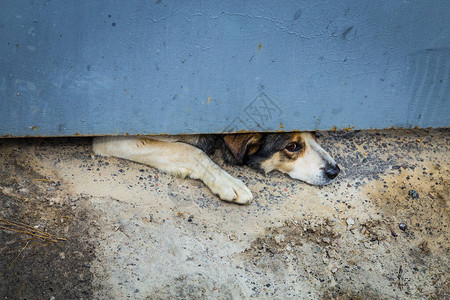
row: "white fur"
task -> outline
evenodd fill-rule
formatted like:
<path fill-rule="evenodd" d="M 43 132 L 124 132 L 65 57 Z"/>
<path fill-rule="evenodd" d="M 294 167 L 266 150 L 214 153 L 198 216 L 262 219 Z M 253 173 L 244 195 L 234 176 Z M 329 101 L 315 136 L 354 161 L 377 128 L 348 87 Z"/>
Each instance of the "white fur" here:
<path fill-rule="evenodd" d="M 238 179 L 234 178 L 217 165 L 201 150 L 191 145 L 184 143 L 188 139 L 194 139 L 197 137 L 177 137 L 173 136 L 169 137 L 148 137 L 98 137 L 94 139 L 93 146 L 93 150 L 95 154 L 105 156 L 112 156 L 130 160 L 148 165 L 167 173 L 183 177 L 188 177 L 201 180 L 209 187 L 211 191 L 225 201 L 241 204 L 247 204 L 251 202 L 253 197 L 251 192 L 243 182 Z"/>
<path fill-rule="evenodd" d="M 306 146 L 304 155 L 303 155 L 297 159 L 294 165 L 294 169 L 287 174 L 292 178 L 304 181 L 310 184 L 317 185 L 323 185 L 327 184 L 332 181 L 326 175 L 324 170 L 327 164 L 336 165 L 335 161 L 333 159 L 315 140 L 311 134 L 301 134 Z"/>

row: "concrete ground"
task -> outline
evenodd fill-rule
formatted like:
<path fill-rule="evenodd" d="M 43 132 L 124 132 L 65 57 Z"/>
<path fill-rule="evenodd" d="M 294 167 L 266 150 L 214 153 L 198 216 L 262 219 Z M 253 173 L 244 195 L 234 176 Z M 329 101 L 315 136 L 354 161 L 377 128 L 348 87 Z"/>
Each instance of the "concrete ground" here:
<path fill-rule="evenodd" d="M 310 186 L 277 173 L 264 176 L 244 167 L 223 167 L 233 175 L 242 179 L 254 193 L 254 202 L 246 207 L 222 202 L 198 181 L 179 179 L 143 165 L 114 158 L 91 157 L 90 138 L 29 139 L 2 139 L 0 144 L 0 294 L 5 299 L 165 299 L 169 298 L 206 299 L 450 299 L 449 238 L 449 205 L 450 129 L 435 130 L 403 130 L 331 132 L 322 134 L 318 140 L 340 164 L 342 172 L 334 183 L 324 187 Z"/>

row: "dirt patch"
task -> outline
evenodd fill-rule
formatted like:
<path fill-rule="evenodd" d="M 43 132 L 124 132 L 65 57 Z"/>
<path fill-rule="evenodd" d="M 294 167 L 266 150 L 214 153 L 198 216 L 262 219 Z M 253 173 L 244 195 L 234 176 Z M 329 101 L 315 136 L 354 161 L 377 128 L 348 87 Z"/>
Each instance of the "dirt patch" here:
<path fill-rule="evenodd" d="M 311 283 L 311 290 L 320 291 L 316 295 L 308 294 L 311 298 L 338 299 L 389 299 L 393 298 L 432 299 L 445 299 L 449 297 L 450 285 L 449 267 L 450 247 L 450 231 L 448 151 L 445 157 L 446 147 L 433 147 L 437 142 L 430 137 L 408 138 L 401 136 L 392 139 L 402 141 L 406 138 L 409 148 L 429 139 L 428 151 L 410 151 L 383 166 L 383 174 L 377 166 L 366 176 L 362 176 L 347 184 L 347 188 L 358 194 L 357 198 L 360 204 L 355 207 L 352 196 L 342 192 L 340 196 L 333 197 L 337 203 L 351 203 L 345 211 L 336 210 L 333 218 L 316 217 L 310 212 L 302 219 L 287 220 L 281 225 L 267 228 L 244 252 L 242 258 L 249 262 L 248 267 L 259 269 L 286 279 L 281 285 L 275 286 L 271 283 L 265 287 L 254 288 L 252 295 L 256 297 L 264 296 L 275 297 L 281 293 L 293 297 L 306 296 L 294 288 L 286 289 L 289 284 L 288 278 L 300 278 Z M 350 152 L 343 161 L 345 170 L 353 172 L 350 166 L 354 152 Z M 407 151 L 403 143 L 395 143 L 388 138 L 387 142 Z M 375 153 L 376 144 L 362 150 Z M 355 191 L 351 184 L 366 180 L 366 184 L 358 185 Z M 380 153 L 376 153 L 374 160 L 381 159 Z"/>
<path fill-rule="evenodd" d="M 404 239 L 405 253 L 411 262 L 413 274 L 418 273 L 426 274 L 430 284 L 422 287 L 417 287 L 418 291 L 424 291 L 423 295 L 439 299 L 447 297 L 450 290 L 449 260 L 450 254 L 450 228 L 450 204 L 449 173 L 448 165 L 442 166 L 431 157 L 424 162 L 414 165 L 394 168 L 390 173 L 381 180 L 366 188 L 367 195 L 371 198 L 381 217 L 391 221 L 382 223 L 383 227 L 389 227 L 392 237 Z M 434 288 L 434 293 L 429 291 Z"/>
<path fill-rule="evenodd" d="M 143 165 L 114 158 L 95 157 L 91 155 L 91 140 L 86 138 L 2 140 L 0 146 L 0 182 L 1 218 L 20 222 L 64 239 L 45 246 L 25 248 L 27 236 L 0 229 L 1 252 L 1 268 L 0 293 L 11 298 L 83 298 L 116 299 L 128 298 L 151 299 L 181 298 L 192 299 L 272 298 L 279 299 L 448 299 L 450 290 L 449 267 L 449 177 L 450 155 L 448 130 L 412 130 L 402 131 L 337 132 L 323 134 L 318 140 L 340 164 L 342 172 L 334 183 L 321 187 L 310 186 L 276 172 L 265 176 L 243 167 L 230 167 L 218 161 L 230 174 L 243 180 L 254 193 L 254 202 L 248 206 L 238 206 L 219 201 L 201 182 L 177 178 Z"/>
<path fill-rule="evenodd" d="M 231 280 L 225 284 L 222 284 L 205 274 L 197 273 L 189 276 L 182 275 L 177 277 L 162 285 L 154 289 L 146 299 L 151 299 L 160 300 L 173 298 L 173 295 L 177 295 L 177 298 L 182 299 L 240 299 L 245 298 L 244 294 L 240 292 L 239 286 Z"/>
<path fill-rule="evenodd" d="M 402 230 L 411 234 L 417 241 L 422 239 L 433 245 L 432 248 L 439 253 L 448 250 L 449 245 L 447 240 L 448 236 L 450 220 L 450 207 L 449 170 L 437 164 L 429 163 L 418 166 L 414 166 L 410 168 L 399 168 L 391 171 L 391 174 L 367 188 L 367 193 L 382 216 L 389 216 L 394 218 L 405 225 Z"/>
<path fill-rule="evenodd" d="M 244 254 L 254 257 L 257 257 L 267 252 L 273 254 L 284 253 L 289 251 L 296 246 L 303 246 L 304 242 L 314 243 L 320 246 L 331 244 L 335 239 L 339 237 L 339 233 L 335 232 L 332 228 L 335 222 L 334 220 L 324 219 L 310 219 L 306 220 L 286 220 L 284 225 L 280 227 L 271 227 L 267 228 L 264 237 L 258 237 L 252 244 L 251 248 L 247 249 Z"/>
<path fill-rule="evenodd" d="M 93 275 L 90 269 L 94 255 L 94 247 L 92 243 L 91 235 L 95 232 L 95 225 L 91 227 L 86 217 L 86 211 L 81 208 L 77 208 L 83 200 L 68 194 L 63 190 L 64 183 L 54 174 L 50 176 L 36 172 L 36 165 L 27 155 L 23 155 L 21 147 L 9 147 L 8 141 L 1 141 L 0 184 L 0 222 L 1 226 L 0 235 L 0 294 L 7 298 L 16 299 L 49 299 L 53 297 L 59 299 L 92 299 L 92 283 Z"/>
<path fill-rule="evenodd" d="M 256 268 L 263 272 L 275 274 L 286 280 L 277 284 L 269 283 L 264 287 L 253 288 L 253 297 L 265 296 L 272 297 L 282 294 L 292 297 L 296 297 L 302 294 L 291 285 L 298 280 L 308 281 L 319 294 L 307 295 L 313 298 L 360 299 L 387 299 L 400 295 L 406 298 L 423 298 L 444 299 L 449 291 L 448 262 L 448 244 L 441 244 L 439 253 L 435 253 L 429 242 L 422 239 L 416 243 L 416 235 L 394 229 L 398 222 L 392 218 L 371 220 L 344 228 L 327 219 L 317 220 L 297 220 L 287 221 L 282 227 L 268 228 L 263 237 L 257 238 L 241 257 L 249 262 L 247 268 Z M 342 225 L 343 221 L 336 221 Z M 288 285 L 292 289 L 287 290 Z"/>

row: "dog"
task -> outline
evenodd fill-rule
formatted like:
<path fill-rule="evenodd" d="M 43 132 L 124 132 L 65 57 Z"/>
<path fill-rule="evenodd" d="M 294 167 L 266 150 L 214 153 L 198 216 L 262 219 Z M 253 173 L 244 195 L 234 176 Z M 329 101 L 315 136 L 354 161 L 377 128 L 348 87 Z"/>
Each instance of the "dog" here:
<path fill-rule="evenodd" d="M 251 192 L 242 181 L 230 175 L 211 160 L 210 156 L 217 150 L 221 150 L 224 161 L 229 164 L 236 165 L 246 165 L 264 174 L 274 171 L 279 171 L 285 173 L 291 177 L 313 185 L 324 185 L 330 183 L 339 174 L 340 170 L 333 158 L 317 143 L 315 133 L 307 132 L 300 133 L 253 133 L 231 134 L 184 135 L 174 136 L 138 136 L 96 137 L 93 141 L 93 151 L 96 155 L 117 157 L 148 165 L 167 173 L 182 177 L 188 177 L 201 180 L 208 188 L 222 200 L 239 204 L 249 204 L 253 197 Z"/>

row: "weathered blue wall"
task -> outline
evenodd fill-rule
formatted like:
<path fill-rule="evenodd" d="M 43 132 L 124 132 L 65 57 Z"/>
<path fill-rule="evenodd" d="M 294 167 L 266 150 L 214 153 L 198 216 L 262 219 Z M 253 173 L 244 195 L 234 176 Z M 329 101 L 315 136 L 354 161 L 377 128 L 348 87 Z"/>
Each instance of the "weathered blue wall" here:
<path fill-rule="evenodd" d="M 199 133 L 244 130 L 324 130 L 335 128 L 440 127 L 450 127 L 450 1 L 347 1 L 166 1 L 94 1 L 84 0 L 72 1 L 0 0 L 0 136 L 41 136 L 118 134 L 179 133 Z"/>

